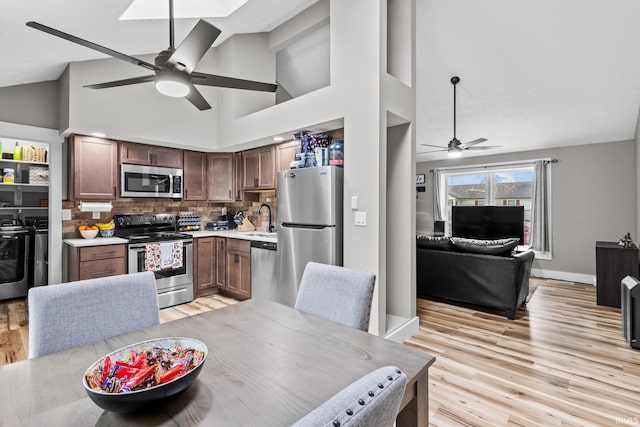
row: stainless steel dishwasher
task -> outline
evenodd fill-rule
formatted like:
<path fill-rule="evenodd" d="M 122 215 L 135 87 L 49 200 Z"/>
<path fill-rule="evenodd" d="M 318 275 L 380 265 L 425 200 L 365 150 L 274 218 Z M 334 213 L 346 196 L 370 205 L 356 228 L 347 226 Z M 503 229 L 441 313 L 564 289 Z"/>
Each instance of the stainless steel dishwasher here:
<path fill-rule="evenodd" d="M 276 256 L 277 252 L 277 243 L 273 242 L 257 241 L 251 241 L 251 292 L 252 298 L 262 298 L 277 302 L 278 278 L 277 260 Z"/>

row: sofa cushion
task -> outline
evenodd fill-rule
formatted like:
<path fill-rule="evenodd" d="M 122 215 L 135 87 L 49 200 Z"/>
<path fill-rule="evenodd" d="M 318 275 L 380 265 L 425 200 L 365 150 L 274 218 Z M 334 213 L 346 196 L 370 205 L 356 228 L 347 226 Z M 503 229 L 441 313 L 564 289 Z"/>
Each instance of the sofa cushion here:
<path fill-rule="evenodd" d="M 417 237 L 417 247 L 422 248 L 428 249 L 445 250 L 449 251 L 452 250 L 450 238 L 445 236 L 437 236 L 439 237 L 419 235 Z"/>
<path fill-rule="evenodd" d="M 461 252 L 466 252 L 491 255 L 509 255 L 513 249 L 515 249 L 519 242 L 519 238 L 513 238 L 490 240 L 471 239 L 458 237 L 452 237 L 451 242 L 454 249 Z"/>

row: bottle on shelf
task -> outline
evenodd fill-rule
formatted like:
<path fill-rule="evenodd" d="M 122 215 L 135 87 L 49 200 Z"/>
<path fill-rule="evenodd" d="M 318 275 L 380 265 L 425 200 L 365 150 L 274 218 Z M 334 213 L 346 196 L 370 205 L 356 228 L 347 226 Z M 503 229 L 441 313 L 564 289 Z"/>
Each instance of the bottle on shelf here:
<path fill-rule="evenodd" d="M 13 160 L 21 160 L 21 153 L 18 141 L 16 141 L 13 154 Z"/>

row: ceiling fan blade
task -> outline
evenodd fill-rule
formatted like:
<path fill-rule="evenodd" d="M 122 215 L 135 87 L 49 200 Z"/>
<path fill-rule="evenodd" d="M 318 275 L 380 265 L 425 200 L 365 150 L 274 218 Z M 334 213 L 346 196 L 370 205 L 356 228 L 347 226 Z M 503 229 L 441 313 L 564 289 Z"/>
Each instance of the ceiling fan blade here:
<path fill-rule="evenodd" d="M 222 31 L 206 21 L 201 19 L 186 37 L 167 61 L 167 66 L 172 66 L 180 71 L 192 72 L 210 47 Z"/>
<path fill-rule="evenodd" d="M 216 75 L 195 72 L 190 74 L 192 83 L 202 85 L 231 88 L 257 91 L 274 92 L 276 91 L 278 86 L 275 84 L 261 82 L 234 78 Z"/>
<path fill-rule="evenodd" d="M 501 146 L 483 146 L 479 147 L 471 147 L 463 148 L 466 150 L 483 150 L 488 149 L 501 148 Z"/>
<path fill-rule="evenodd" d="M 208 103 L 200 92 L 192 85 L 190 85 L 190 89 L 189 94 L 184 97 L 201 111 L 210 109 L 212 108 L 209 103 Z"/>
<path fill-rule="evenodd" d="M 84 87 L 94 89 L 101 89 L 122 86 L 137 84 L 142 83 L 152 82 L 156 79 L 154 75 L 147 75 L 149 76 L 144 76 L 125 79 L 107 82 L 96 84 L 89 85 L 85 85 Z"/>
<path fill-rule="evenodd" d="M 447 147 L 440 146 L 428 144 L 422 144 L 420 145 L 426 146 L 439 148 L 444 149 L 445 149 L 446 151 Z"/>
<path fill-rule="evenodd" d="M 424 154 L 431 153 L 442 152 L 449 151 L 446 148 L 445 149 L 435 150 L 428 151 L 424 152 L 416 152 L 416 154 Z"/>
<path fill-rule="evenodd" d="M 474 140 L 460 144 L 460 148 L 467 148 L 474 145 L 487 141 L 488 140 L 484 138 L 480 138 L 475 140 Z"/>
<path fill-rule="evenodd" d="M 160 71 L 159 67 L 155 65 L 139 59 L 116 51 L 86 40 L 63 32 L 47 26 L 38 23 L 33 21 L 30 21 L 25 24 L 30 27 L 58 37 L 97 51 L 132 64 L 146 68 L 153 71 Z"/>

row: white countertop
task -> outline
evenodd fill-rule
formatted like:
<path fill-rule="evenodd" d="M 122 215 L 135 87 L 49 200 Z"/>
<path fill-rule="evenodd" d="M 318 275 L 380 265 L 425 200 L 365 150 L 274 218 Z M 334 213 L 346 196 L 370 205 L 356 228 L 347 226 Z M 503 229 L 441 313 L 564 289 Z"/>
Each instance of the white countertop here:
<path fill-rule="evenodd" d="M 204 230 L 202 231 L 189 231 L 183 233 L 191 235 L 195 238 L 210 237 L 220 237 L 259 241 L 270 242 L 277 243 L 277 233 L 268 233 L 264 231 L 256 231 L 258 230 L 242 232 L 237 230 L 228 230 L 212 231 Z"/>
<path fill-rule="evenodd" d="M 251 231 L 243 232 L 235 230 L 205 231 L 194 231 L 182 232 L 195 238 L 210 237 L 220 237 L 259 241 L 270 242 L 277 243 L 277 233 L 268 233 L 264 231 Z M 99 237 L 91 239 L 78 238 L 64 239 L 64 243 L 74 247 L 84 247 L 119 244 L 124 244 L 129 243 L 127 239 L 115 237 L 105 238 Z"/>
<path fill-rule="evenodd" d="M 63 241 L 64 243 L 74 247 L 85 247 L 107 245 L 120 244 L 124 244 L 128 243 L 128 240 L 122 238 L 114 237 L 97 237 L 90 239 L 79 238 L 65 239 Z"/>

